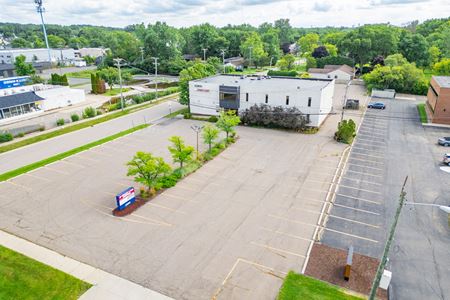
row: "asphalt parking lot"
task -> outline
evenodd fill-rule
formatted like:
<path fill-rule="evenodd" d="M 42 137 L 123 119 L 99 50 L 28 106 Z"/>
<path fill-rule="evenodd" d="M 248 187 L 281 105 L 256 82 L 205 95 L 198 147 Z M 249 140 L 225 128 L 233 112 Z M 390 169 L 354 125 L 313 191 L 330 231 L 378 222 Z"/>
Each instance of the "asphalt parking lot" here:
<path fill-rule="evenodd" d="M 323 232 L 322 243 L 343 249 L 353 245 L 356 252 L 377 258 L 381 257 L 385 242 L 397 205 L 403 182 L 408 175 L 407 192 L 406 198 L 408 202 L 431 204 L 450 205 L 447 195 L 450 191 L 450 174 L 443 172 L 440 167 L 443 154 L 448 150 L 436 144 L 438 137 L 450 135 L 450 129 L 425 128 L 418 122 L 416 102 L 405 100 L 383 100 L 387 105 L 386 110 L 368 109 L 349 156 L 345 171 L 340 178 L 339 187 L 335 196 L 335 203 L 329 214 L 326 227 Z M 450 230 L 447 224 L 447 215 L 435 207 L 406 205 L 403 209 L 389 257 L 390 261 L 388 267 L 393 273 L 393 277 L 390 292 L 391 299 L 450 299 L 450 287 L 447 283 L 450 273 Z"/>
<path fill-rule="evenodd" d="M 189 127 L 194 121 L 174 119 L 145 129 L 15 178 L 0 184 L 0 229 L 14 234 L 73 258 L 122 277 L 177 299 L 275 299 L 284 275 L 292 269 L 300 273 L 312 240 L 331 180 L 336 170 L 344 146 L 331 140 L 328 134 L 302 135 L 280 131 L 240 127 L 238 131 L 240 139 L 212 161 L 129 216 L 122 218 L 113 217 L 110 212 L 114 207 L 114 195 L 134 183 L 127 177 L 125 164 L 137 150 L 149 151 L 170 161 L 167 149 L 169 137 L 175 135 L 183 136 L 188 144 L 195 145 L 195 134 Z"/>

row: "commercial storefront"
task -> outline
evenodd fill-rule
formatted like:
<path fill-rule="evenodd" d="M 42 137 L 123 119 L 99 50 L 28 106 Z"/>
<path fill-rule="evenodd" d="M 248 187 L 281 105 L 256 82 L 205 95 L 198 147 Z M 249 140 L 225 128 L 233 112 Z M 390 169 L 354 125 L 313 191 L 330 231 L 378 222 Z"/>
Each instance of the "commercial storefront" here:
<path fill-rule="evenodd" d="M 31 113 L 37 113 L 42 111 L 39 104 L 40 101 L 45 100 L 34 93 L 36 92 L 26 92 L 22 93 L 5 96 L 0 97 L 0 120 L 19 116 Z"/>

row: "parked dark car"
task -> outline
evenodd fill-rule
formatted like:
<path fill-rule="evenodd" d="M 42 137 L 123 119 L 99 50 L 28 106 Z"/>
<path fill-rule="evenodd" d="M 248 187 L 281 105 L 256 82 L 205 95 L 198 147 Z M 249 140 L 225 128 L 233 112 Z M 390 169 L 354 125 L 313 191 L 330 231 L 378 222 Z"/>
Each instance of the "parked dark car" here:
<path fill-rule="evenodd" d="M 446 147 L 450 146 L 450 137 L 443 137 L 438 139 L 438 144 Z"/>
<path fill-rule="evenodd" d="M 387 108 L 386 107 L 384 103 L 380 102 L 371 102 L 368 104 L 368 108 L 383 109 Z"/>
<path fill-rule="evenodd" d="M 445 164 L 449 166 L 450 166 L 450 153 L 445 153 L 447 154 L 444 154 L 443 160 L 443 164 Z"/>

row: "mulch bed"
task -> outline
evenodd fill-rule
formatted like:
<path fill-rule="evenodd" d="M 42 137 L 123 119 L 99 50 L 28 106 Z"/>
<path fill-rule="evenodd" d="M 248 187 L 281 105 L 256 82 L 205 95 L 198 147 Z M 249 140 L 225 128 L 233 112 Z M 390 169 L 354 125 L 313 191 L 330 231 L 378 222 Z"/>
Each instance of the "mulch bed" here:
<path fill-rule="evenodd" d="M 363 294 L 368 295 L 380 261 L 377 259 L 359 254 L 354 252 L 350 278 L 349 281 L 345 281 L 343 275 L 347 257 L 347 251 L 327 246 L 316 242 L 313 246 L 310 256 L 309 262 L 305 271 L 305 275 L 313 277 L 342 287 Z M 376 298 L 386 300 L 388 299 L 386 290 L 378 289 Z"/>
<path fill-rule="evenodd" d="M 162 189 L 157 191 L 155 195 L 150 197 L 144 198 L 140 196 L 136 196 L 136 199 L 134 203 L 129 205 L 125 208 L 122 210 L 118 210 L 117 206 L 112 212 L 113 215 L 117 217 L 122 217 L 128 215 L 132 213 L 140 207 L 164 191 L 166 189 Z"/>

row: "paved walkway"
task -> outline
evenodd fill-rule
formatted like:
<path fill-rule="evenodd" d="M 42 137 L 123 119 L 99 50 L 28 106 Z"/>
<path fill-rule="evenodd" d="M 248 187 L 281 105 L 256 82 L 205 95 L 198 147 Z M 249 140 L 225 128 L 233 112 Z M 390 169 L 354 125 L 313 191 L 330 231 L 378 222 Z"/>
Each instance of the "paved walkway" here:
<path fill-rule="evenodd" d="M 8 248 L 69 274 L 93 285 L 87 292 L 80 297 L 81 300 L 101 299 L 116 300 L 134 299 L 169 300 L 173 298 L 171 298 L 109 273 L 75 260 L 68 257 L 5 232 L 0 230 L 0 244 Z"/>

